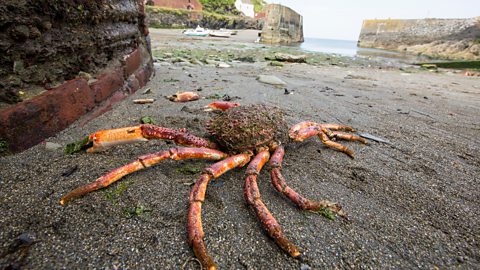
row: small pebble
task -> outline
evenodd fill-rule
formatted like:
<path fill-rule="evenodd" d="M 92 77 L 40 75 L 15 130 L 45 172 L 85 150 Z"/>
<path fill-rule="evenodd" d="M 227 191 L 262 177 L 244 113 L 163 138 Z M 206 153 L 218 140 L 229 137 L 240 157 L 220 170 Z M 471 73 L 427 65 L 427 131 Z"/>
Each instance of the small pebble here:
<path fill-rule="evenodd" d="M 300 268 L 300 270 L 309 270 L 312 268 L 310 266 L 306 264 L 302 264 Z"/>
<path fill-rule="evenodd" d="M 51 142 L 46 142 L 45 147 L 45 149 L 51 151 L 55 151 L 62 148 L 63 147 L 59 144 Z"/>

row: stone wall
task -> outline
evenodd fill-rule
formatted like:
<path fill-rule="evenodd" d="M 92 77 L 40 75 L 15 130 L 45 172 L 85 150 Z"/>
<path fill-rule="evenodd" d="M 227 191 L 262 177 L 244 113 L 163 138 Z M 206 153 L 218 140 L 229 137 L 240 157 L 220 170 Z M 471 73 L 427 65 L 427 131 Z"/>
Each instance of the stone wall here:
<path fill-rule="evenodd" d="M 206 28 L 213 29 L 227 28 L 228 29 L 261 29 L 261 22 L 251 18 L 243 16 L 228 16 L 202 11 L 194 11 L 178 9 L 171 9 L 152 6 L 147 6 L 146 8 L 148 16 L 147 22 L 149 27 L 162 28 L 194 28 L 198 25 Z"/>
<path fill-rule="evenodd" d="M 0 142 L 8 144 L 10 151 L 20 151 L 36 144 L 66 127 L 87 113 L 93 116 L 104 111 L 146 83 L 153 71 L 152 59 L 147 40 L 148 32 L 145 22 L 145 14 L 142 0 L 67 0 L 63 1 L 51 0 L 3 0 L 0 8 Z"/>
<path fill-rule="evenodd" d="M 384 49 L 404 51 L 443 58 L 480 60 L 480 17 L 468 19 L 434 19 L 402 20 L 393 19 L 383 20 L 364 20 L 358 42 L 359 47 Z"/>
<path fill-rule="evenodd" d="M 304 41 L 303 32 L 303 17 L 290 8 L 276 4 L 270 4 L 265 7 L 266 14 L 262 31 L 261 40 L 262 43 L 277 44 L 299 43 Z"/>

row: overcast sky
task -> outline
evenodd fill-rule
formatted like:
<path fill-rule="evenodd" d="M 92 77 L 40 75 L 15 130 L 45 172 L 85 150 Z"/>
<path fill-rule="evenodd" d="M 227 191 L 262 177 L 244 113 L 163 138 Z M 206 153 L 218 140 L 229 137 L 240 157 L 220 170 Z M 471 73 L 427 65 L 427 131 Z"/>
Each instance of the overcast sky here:
<path fill-rule="evenodd" d="M 432 18 L 468 18 L 480 16 L 480 0 L 398 0 L 394 1 L 384 0 L 267 0 L 268 3 L 278 3 L 290 7 L 303 16 L 304 22 L 304 33 L 305 37 L 312 37 L 336 39 L 351 40 L 357 40 L 359 35 L 363 19 L 386 19 L 390 18 L 401 19 Z"/>

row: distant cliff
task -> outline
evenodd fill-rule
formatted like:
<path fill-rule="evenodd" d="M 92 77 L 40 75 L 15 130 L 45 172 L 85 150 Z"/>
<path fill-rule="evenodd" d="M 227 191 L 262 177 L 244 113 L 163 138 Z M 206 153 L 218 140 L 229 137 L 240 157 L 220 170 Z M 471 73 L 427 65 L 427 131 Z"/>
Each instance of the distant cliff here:
<path fill-rule="evenodd" d="M 248 17 L 242 16 L 225 15 L 206 11 L 201 11 L 181 9 L 172 9 L 154 6 L 146 6 L 147 18 L 147 23 L 149 27 L 158 28 L 194 28 L 198 25 L 206 28 L 215 29 L 223 28 L 234 29 L 261 29 L 261 22 Z"/>
<path fill-rule="evenodd" d="M 407 20 L 388 19 L 386 20 L 364 20 L 358 43 L 358 47 L 388 49 L 426 55 L 439 58 L 454 59 L 480 60 L 480 17 L 467 19 L 429 19 Z"/>
<path fill-rule="evenodd" d="M 304 41 L 303 30 L 303 17 L 292 9 L 278 4 L 271 4 L 266 6 L 265 10 L 266 14 L 262 31 L 261 43 L 278 44 L 299 43 Z"/>

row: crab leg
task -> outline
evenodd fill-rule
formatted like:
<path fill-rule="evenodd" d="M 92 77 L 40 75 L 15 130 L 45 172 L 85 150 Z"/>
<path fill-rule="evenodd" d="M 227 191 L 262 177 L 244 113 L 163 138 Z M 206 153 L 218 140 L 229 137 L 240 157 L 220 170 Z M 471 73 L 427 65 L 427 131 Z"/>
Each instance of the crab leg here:
<path fill-rule="evenodd" d="M 270 156 L 268 150 L 263 150 L 258 153 L 247 168 L 245 182 L 244 195 L 247 203 L 253 207 L 260 221 L 270 237 L 286 252 L 291 256 L 295 258 L 300 256 L 301 254 L 295 246 L 287 240 L 282 231 L 281 227 L 262 201 L 260 197 L 260 194 L 257 183 L 257 176 L 264 165 L 268 160 Z"/>
<path fill-rule="evenodd" d="M 355 132 L 355 131 L 352 127 L 344 125 L 338 124 L 326 123 L 328 124 L 320 124 L 313 122 L 309 121 L 305 121 L 297 124 L 291 127 L 289 131 L 290 138 L 294 138 L 296 133 L 300 130 L 304 128 L 313 126 L 322 127 L 332 130 L 339 130 Z"/>
<path fill-rule="evenodd" d="M 310 137 L 314 136 L 318 136 L 323 143 L 329 147 L 333 148 L 346 154 L 352 158 L 354 157 L 354 152 L 347 147 L 339 143 L 333 141 L 330 139 L 340 139 L 354 141 L 358 141 L 363 143 L 367 143 L 367 140 L 355 135 L 336 131 L 333 132 L 329 129 L 338 130 L 354 131 L 354 129 L 348 126 L 335 124 L 319 124 L 312 122 L 305 121 L 295 125 L 289 130 L 289 136 L 294 140 L 300 142 Z"/>
<path fill-rule="evenodd" d="M 366 139 L 359 136 L 347 133 L 335 131 L 333 132 L 331 132 L 332 137 L 336 139 L 339 139 L 351 141 L 358 141 L 362 143 L 367 144 L 368 142 Z M 328 133 L 327 135 L 330 137 L 330 136 Z"/>
<path fill-rule="evenodd" d="M 161 151 L 147 155 L 141 156 L 135 161 L 115 169 L 99 178 L 91 183 L 77 188 L 70 192 L 61 199 L 59 203 L 63 205 L 72 199 L 83 195 L 90 192 L 107 186 L 117 181 L 123 177 L 134 172 L 154 165 L 165 159 L 169 158 L 174 160 L 195 159 L 219 160 L 227 157 L 227 154 L 216 150 L 205 148 L 172 148 L 172 149 Z"/>
<path fill-rule="evenodd" d="M 284 150 L 283 146 L 278 146 L 271 158 L 269 164 L 271 168 L 271 177 L 272 183 L 276 189 L 287 197 L 302 210 L 320 211 L 324 209 L 328 209 L 331 211 L 344 218 L 348 218 L 346 214 L 342 209 L 340 205 L 331 202 L 326 200 L 318 201 L 313 201 L 305 198 L 299 194 L 287 185 L 286 182 L 281 173 L 282 163 L 284 154 Z"/>
<path fill-rule="evenodd" d="M 188 216 L 188 236 L 189 242 L 192 247 L 195 254 L 204 268 L 211 270 L 217 268 L 209 255 L 203 240 L 204 233 L 203 230 L 201 216 L 201 208 L 205 198 L 206 189 L 209 181 L 213 178 L 217 178 L 224 173 L 234 168 L 243 166 L 250 161 L 250 154 L 239 154 L 218 162 L 205 169 L 204 172 L 191 190 L 189 201 L 190 204 Z"/>
<path fill-rule="evenodd" d="M 92 148 L 87 149 L 87 152 L 98 152 L 110 146 L 144 141 L 151 139 L 171 140 L 180 145 L 194 147 L 203 147 L 207 148 L 218 149 L 218 146 L 214 143 L 202 138 L 189 134 L 183 129 L 177 130 L 151 125 L 144 124 L 144 125 L 107 130 L 98 131 L 90 135 L 89 139 L 93 144 Z"/>

